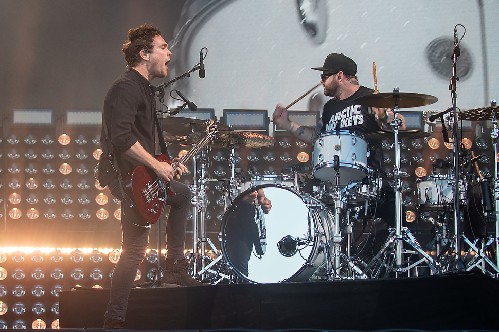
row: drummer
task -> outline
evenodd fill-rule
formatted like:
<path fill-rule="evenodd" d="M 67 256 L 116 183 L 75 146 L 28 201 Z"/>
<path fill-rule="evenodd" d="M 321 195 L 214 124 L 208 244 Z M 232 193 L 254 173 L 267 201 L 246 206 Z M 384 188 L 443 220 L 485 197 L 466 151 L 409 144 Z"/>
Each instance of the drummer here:
<path fill-rule="evenodd" d="M 384 129 L 389 129 L 394 116 L 392 109 L 368 107 L 356 104 L 356 99 L 375 93 L 372 89 L 360 85 L 357 76 L 357 65 L 351 58 L 339 53 L 331 53 L 326 58 L 322 67 L 311 68 L 322 72 L 320 76 L 325 95 L 332 98 L 324 104 L 321 118 L 315 128 L 303 126 L 298 123 L 289 120 L 287 109 L 278 103 L 273 114 L 273 121 L 280 128 L 290 132 L 301 141 L 311 144 L 323 133 L 339 130 L 346 130 L 362 136 Z M 374 169 L 380 170 L 380 160 L 376 153 L 371 153 L 367 164 Z M 399 129 L 404 130 L 406 126 L 404 117 L 399 114 L 400 124 Z"/>
<path fill-rule="evenodd" d="M 324 106 L 321 119 L 315 128 L 302 126 L 298 123 L 289 120 L 288 112 L 283 105 L 278 104 L 273 114 L 273 121 L 280 128 L 290 132 L 300 140 L 310 144 L 314 143 L 321 133 L 338 130 L 347 130 L 362 135 L 378 131 L 382 129 L 390 129 L 390 124 L 393 119 L 393 112 L 389 109 L 362 106 L 355 103 L 358 98 L 373 94 L 374 90 L 360 85 L 357 76 L 357 65 L 353 60 L 343 54 L 331 53 L 326 58 L 322 67 L 311 68 L 323 72 L 320 76 L 325 95 L 332 98 Z M 399 129 L 405 129 L 405 119 L 399 113 L 399 117 L 402 122 Z"/>

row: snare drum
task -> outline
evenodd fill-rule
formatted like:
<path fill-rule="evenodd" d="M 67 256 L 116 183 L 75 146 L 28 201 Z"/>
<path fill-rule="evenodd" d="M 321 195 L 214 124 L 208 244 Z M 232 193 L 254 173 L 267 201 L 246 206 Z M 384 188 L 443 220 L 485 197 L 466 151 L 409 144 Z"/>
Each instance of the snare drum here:
<path fill-rule="evenodd" d="M 337 172 L 334 167 L 339 168 L 340 180 L 340 186 L 348 185 L 350 182 L 362 180 L 368 172 L 367 162 L 368 154 L 367 142 L 357 135 L 346 131 L 340 131 L 339 134 L 330 132 L 322 134 L 314 143 L 313 156 L 313 173 L 314 177 L 320 180 L 335 183 L 336 176 Z"/>
<path fill-rule="evenodd" d="M 306 194 L 300 195 L 290 187 L 277 184 L 264 184 L 248 188 L 236 198 L 224 215 L 221 232 L 221 246 L 223 255 L 229 266 L 241 277 L 251 282 L 258 283 L 271 283 L 287 281 L 306 281 L 314 274 L 317 269 L 325 264 L 328 248 L 328 239 L 331 232 L 329 221 L 334 219 L 322 203 Z M 268 214 L 263 214 L 257 204 L 248 198 L 250 193 L 263 188 L 265 195 L 272 203 L 272 208 Z"/>

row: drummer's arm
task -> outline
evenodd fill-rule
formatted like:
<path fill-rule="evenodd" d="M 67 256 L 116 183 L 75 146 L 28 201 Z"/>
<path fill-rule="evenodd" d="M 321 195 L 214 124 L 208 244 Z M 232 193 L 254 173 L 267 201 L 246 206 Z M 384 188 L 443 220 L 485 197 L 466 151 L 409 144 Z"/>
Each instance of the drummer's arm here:
<path fill-rule="evenodd" d="M 320 129 L 322 128 L 322 122 L 317 123 L 316 127 L 303 126 L 293 121 L 290 121 L 290 127 L 288 131 L 292 133 L 295 137 L 304 142 L 309 144 L 313 144 L 314 142 L 318 137 L 320 133 Z"/>
<path fill-rule="evenodd" d="M 391 123 L 394 117 L 394 113 L 392 109 L 386 108 L 380 108 L 372 107 L 372 110 L 375 115 L 377 121 L 379 126 L 384 129 L 390 129 Z M 399 128 L 401 130 L 405 130 L 406 128 L 406 122 L 405 118 L 402 114 L 398 113 L 398 118 L 401 122 L 401 124 Z"/>

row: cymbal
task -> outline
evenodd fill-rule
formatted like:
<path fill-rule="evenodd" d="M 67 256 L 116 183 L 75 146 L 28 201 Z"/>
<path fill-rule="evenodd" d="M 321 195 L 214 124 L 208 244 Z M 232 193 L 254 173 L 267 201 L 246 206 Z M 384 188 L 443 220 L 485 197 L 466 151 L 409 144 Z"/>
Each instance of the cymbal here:
<path fill-rule="evenodd" d="M 426 137 L 430 136 L 430 133 L 414 129 L 408 130 L 399 130 L 398 135 L 399 139 L 409 138 L 413 139 L 417 139 Z M 395 132 L 391 130 L 383 130 L 385 129 L 370 133 L 364 134 L 367 139 L 379 140 L 390 139 L 395 139 Z"/>
<path fill-rule="evenodd" d="M 170 135 L 173 136 L 179 136 L 186 135 L 192 132 L 202 132 L 206 130 L 207 126 L 207 121 L 198 119 L 178 117 L 167 117 L 159 119 L 162 129 Z"/>
<path fill-rule="evenodd" d="M 494 114 L 496 114 L 496 119 L 499 118 L 499 106 L 490 106 L 488 107 L 471 109 L 460 112 L 458 114 L 460 120 L 481 121 L 492 120 Z"/>
<path fill-rule="evenodd" d="M 249 132 L 221 131 L 215 137 L 210 144 L 211 147 L 220 148 L 238 148 L 242 147 L 255 148 L 270 147 L 274 145 L 274 138 L 259 133 Z M 192 133 L 187 135 L 185 140 L 180 144 L 190 145 L 194 144 L 200 140 L 203 134 L 204 133 Z"/>
<path fill-rule="evenodd" d="M 407 108 L 418 107 L 432 104 L 436 102 L 439 98 L 429 95 L 413 93 L 395 92 L 390 93 L 381 93 L 368 95 L 360 98 L 355 101 L 356 104 L 373 107 L 384 108 L 393 108 L 396 106 L 399 108 Z"/>

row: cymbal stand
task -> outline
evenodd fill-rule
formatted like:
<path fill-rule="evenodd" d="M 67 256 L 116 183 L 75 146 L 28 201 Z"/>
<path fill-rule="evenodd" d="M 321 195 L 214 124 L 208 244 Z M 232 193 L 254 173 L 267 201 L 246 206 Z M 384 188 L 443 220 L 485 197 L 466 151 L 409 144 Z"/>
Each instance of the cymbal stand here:
<path fill-rule="evenodd" d="M 466 270 L 469 271 L 476 267 L 480 269 L 483 273 L 488 274 L 493 277 L 499 277 L 499 253 L 498 249 L 499 241 L 499 188 L 498 167 L 497 158 L 499 151 L 498 142 L 499 132 L 497 114 L 493 111 L 492 120 L 493 128 L 491 132 L 491 136 L 494 148 L 494 184 L 495 206 L 495 232 L 494 237 L 489 237 L 486 243 L 483 243 L 487 240 L 482 239 L 480 248 L 477 247 L 478 240 L 471 242 L 467 237 L 463 235 L 463 239 L 468 245 L 476 254 L 466 265 Z M 487 253 L 487 249 L 495 242 L 495 264 Z M 487 263 L 495 273 L 489 272 L 486 267 Z"/>
<path fill-rule="evenodd" d="M 393 111 L 394 117 L 391 123 L 394 133 L 395 162 L 393 175 L 394 179 L 395 195 L 395 229 L 390 229 L 388 238 L 381 250 L 371 261 L 364 270 L 366 272 L 380 266 L 378 264 L 384 265 L 386 276 L 391 272 L 395 272 L 396 277 L 400 273 L 408 272 L 412 268 L 417 266 L 423 262 L 427 263 L 432 273 L 437 273 L 437 269 L 436 264 L 432 257 L 427 254 L 421 247 L 416 239 L 407 227 L 402 227 L 402 183 L 401 179 L 402 175 L 400 163 L 401 159 L 399 137 L 399 129 L 402 123 L 399 117 L 399 107 L 398 98 L 395 97 Z M 403 246 L 404 242 L 410 245 L 422 258 L 416 262 L 405 267 L 403 265 L 403 254 L 413 252 L 404 251 Z M 394 251 L 394 256 L 389 263 L 379 261 L 389 258 L 390 251 Z M 397 87 L 393 92 L 396 97 L 400 93 Z"/>

